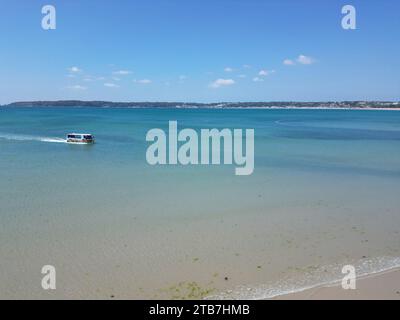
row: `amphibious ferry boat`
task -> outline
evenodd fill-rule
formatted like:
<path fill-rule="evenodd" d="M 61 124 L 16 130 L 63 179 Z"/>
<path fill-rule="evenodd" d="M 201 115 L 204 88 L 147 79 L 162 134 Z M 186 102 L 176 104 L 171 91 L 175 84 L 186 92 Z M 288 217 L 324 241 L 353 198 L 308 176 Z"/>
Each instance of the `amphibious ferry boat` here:
<path fill-rule="evenodd" d="M 67 135 L 66 139 L 67 143 L 76 144 L 93 144 L 95 141 L 94 136 L 91 134 L 73 133 L 71 133 Z"/>

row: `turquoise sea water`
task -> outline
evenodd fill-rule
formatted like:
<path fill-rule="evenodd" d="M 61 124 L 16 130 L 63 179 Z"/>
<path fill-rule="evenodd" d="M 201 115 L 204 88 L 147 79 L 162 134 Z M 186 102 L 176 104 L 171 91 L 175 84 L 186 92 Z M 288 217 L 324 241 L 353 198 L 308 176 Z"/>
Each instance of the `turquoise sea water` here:
<path fill-rule="evenodd" d="M 263 298 L 341 279 L 341 265 L 354 264 L 361 275 L 400 266 L 400 111 L 324 110 L 219 110 L 199 109 L 3 108 L 0 112 L 0 297 L 5 298 L 110 298 L 159 298 L 228 297 Z M 169 120 L 178 120 L 178 128 L 230 128 L 255 129 L 255 170 L 251 176 L 234 176 L 234 166 L 149 166 L 146 161 L 146 132 L 153 128 L 167 129 Z M 48 293 L 40 288 L 41 267 L 47 263 L 57 268 L 57 291 Z M 66 144 L 63 140 L 69 132 L 88 132 L 96 135 L 97 143 L 92 146 Z"/>

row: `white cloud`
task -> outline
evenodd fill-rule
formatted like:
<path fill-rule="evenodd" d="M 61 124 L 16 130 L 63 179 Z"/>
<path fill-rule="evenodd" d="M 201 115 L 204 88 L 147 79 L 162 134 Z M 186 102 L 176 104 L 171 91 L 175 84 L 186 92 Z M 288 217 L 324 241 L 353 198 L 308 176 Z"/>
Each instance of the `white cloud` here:
<path fill-rule="evenodd" d="M 309 65 L 315 62 L 313 58 L 303 55 L 298 55 L 300 56 L 296 59 L 300 64 Z"/>
<path fill-rule="evenodd" d="M 218 88 L 224 86 L 229 86 L 235 84 L 235 81 L 232 79 L 218 79 L 216 80 L 210 84 L 210 87 L 214 88 Z"/>
<path fill-rule="evenodd" d="M 260 72 L 258 72 L 258 75 L 261 77 L 265 77 L 270 75 L 276 72 L 274 71 L 276 70 L 260 70 Z"/>
<path fill-rule="evenodd" d="M 241 74 L 237 76 L 240 78 L 246 78 L 247 76 L 245 74 Z"/>
<path fill-rule="evenodd" d="M 67 87 L 68 89 L 77 90 L 86 90 L 87 88 L 87 87 L 79 85 L 75 85 Z"/>
<path fill-rule="evenodd" d="M 267 70 L 260 70 L 258 74 L 260 76 L 267 76 L 271 74 L 275 73 L 275 70 L 269 70 L 271 71 Z"/>
<path fill-rule="evenodd" d="M 258 77 L 254 77 L 253 80 L 255 82 L 262 82 L 265 80 L 263 79 Z"/>
<path fill-rule="evenodd" d="M 127 70 L 121 70 L 113 72 L 114 75 L 127 75 L 132 73 L 131 71 Z"/>
<path fill-rule="evenodd" d="M 283 64 L 288 66 L 292 66 L 296 64 L 296 62 L 300 64 L 307 65 L 313 64 L 315 61 L 315 59 L 309 56 L 301 55 L 299 55 L 296 59 L 295 61 L 291 59 L 285 59 L 283 62 Z"/>
<path fill-rule="evenodd" d="M 227 67 L 223 70 L 226 72 L 232 72 L 233 70 L 233 68 L 229 67 Z"/>
<path fill-rule="evenodd" d="M 107 87 L 114 88 L 118 88 L 119 86 L 113 83 L 104 83 L 104 86 Z"/>
<path fill-rule="evenodd" d="M 83 71 L 79 68 L 75 66 L 68 68 L 68 71 L 71 73 L 79 73 Z"/>
<path fill-rule="evenodd" d="M 134 82 L 142 84 L 149 84 L 153 82 L 149 79 L 144 79 L 136 80 L 135 78 Z"/>
<path fill-rule="evenodd" d="M 285 59 L 283 62 L 284 65 L 289 65 L 287 66 L 295 65 L 295 62 L 293 60 L 289 59 Z"/>
<path fill-rule="evenodd" d="M 188 78 L 187 77 L 186 75 L 180 75 L 179 78 L 180 81 L 182 81 Z"/>
<path fill-rule="evenodd" d="M 115 81 L 120 81 L 121 79 L 117 77 L 113 77 L 111 78 Z"/>
<path fill-rule="evenodd" d="M 246 69 L 251 68 L 251 65 L 247 64 L 244 64 L 243 67 L 244 68 Z"/>

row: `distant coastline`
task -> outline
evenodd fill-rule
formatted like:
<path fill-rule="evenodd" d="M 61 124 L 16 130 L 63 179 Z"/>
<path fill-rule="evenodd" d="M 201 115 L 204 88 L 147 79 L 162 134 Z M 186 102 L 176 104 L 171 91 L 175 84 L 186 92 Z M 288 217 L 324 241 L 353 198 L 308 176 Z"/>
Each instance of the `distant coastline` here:
<path fill-rule="evenodd" d="M 82 107 L 105 108 L 178 108 L 189 109 L 193 108 L 216 109 L 301 109 L 358 109 L 373 110 L 377 109 L 382 110 L 400 110 L 400 102 L 388 101 L 354 101 L 310 102 L 281 101 L 271 102 L 229 102 L 207 103 L 169 102 L 121 102 L 99 101 L 63 100 L 57 101 L 25 101 L 15 102 L 0 106 L 2 108 L 35 107 Z"/>

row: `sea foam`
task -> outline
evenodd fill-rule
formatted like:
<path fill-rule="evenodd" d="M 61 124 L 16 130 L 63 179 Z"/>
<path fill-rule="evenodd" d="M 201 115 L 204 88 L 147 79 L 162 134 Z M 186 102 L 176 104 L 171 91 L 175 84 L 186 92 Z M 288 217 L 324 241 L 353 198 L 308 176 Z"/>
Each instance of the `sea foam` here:
<path fill-rule="evenodd" d="M 238 286 L 231 290 L 227 290 L 208 297 L 205 299 L 220 300 L 230 299 L 239 300 L 252 300 L 271 299 L 279 296 L 301 292 L 305 290 L 326 286 L 338 285 L 345 275 L 341 272 L 343 265 L 335 264 L 321 267 L 309 272 L 288 276 L 273 282 L 256 286 Z M 390 257 L 385 256 L 367 259 L 362 259 L 352 263 L 356 269 L 357 279 L 364 278 L 376 274 L 389 271 L 395 269 L 400 268 L 400 257 Z"/>

